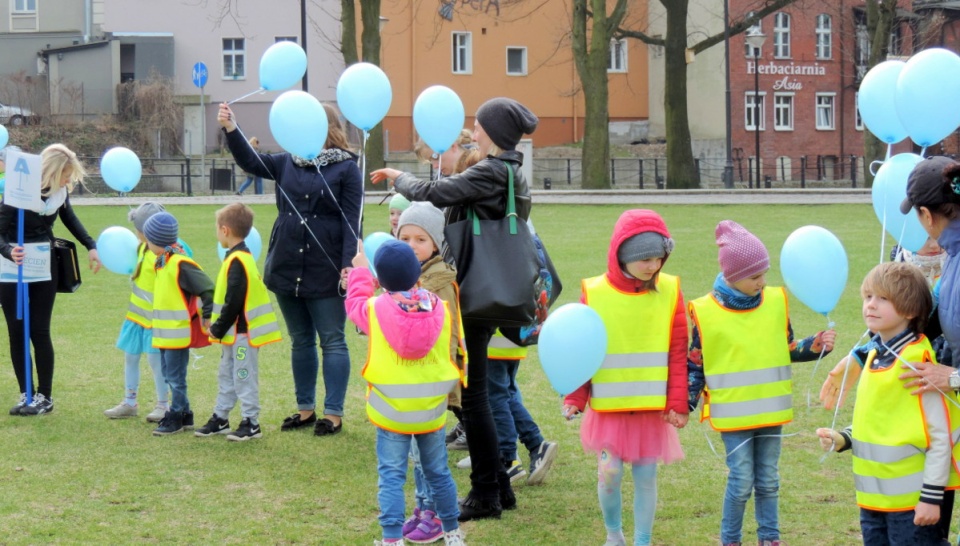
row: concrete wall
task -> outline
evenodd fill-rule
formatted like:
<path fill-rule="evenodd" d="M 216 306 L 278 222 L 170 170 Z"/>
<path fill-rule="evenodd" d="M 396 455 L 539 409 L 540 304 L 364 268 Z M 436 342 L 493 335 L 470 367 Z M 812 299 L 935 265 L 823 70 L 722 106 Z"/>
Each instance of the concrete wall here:
<path fill-rule="evenodd" d="M 80 114 L 80 106 L 73 104 L 63 88 L 63 84 L 68 85 L 82 84 L 82 110 L 84 114 L 111 114 L 117 112 L 117 103 L 116 88 L 119 83 L 119 68 L 120 46 L 119 41 L 110 41 L 101 46 L 67 51 L 50 55 L 49 59 L 50 93 L 50 109 L 52 114 Z"/>

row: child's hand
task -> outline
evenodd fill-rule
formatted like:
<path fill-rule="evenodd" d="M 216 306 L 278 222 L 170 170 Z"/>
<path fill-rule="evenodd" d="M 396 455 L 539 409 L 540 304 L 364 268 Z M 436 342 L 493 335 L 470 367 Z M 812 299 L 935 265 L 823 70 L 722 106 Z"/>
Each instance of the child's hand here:
<path fill-rule="evenodd" d="M 208 333 L 211 325 L 211 319 L 209 318 L 204 318 L 202 321 L 202 330 Z"/>
<path fill-rule="evenodd" d="M 926 526 L 938 523 L 940 516 L 940 507 L 938 506 L 920 501 L 915 507 L 915 515 L 914 524 L 918 526 Z"/>
<path fill-rule="evenodd" d="M 686 414 L 679 414 L 674 410 L 670 410 L 669 412 L 664 414 L 664 419 L 670 424 L 676 428 L 679 429 L 683 428 L 687 424 L 689 416 Z"/>
<path fill-rule="evenodd" d="M 567 420 L 571 420 L 575 418 L 580 412 L 580 411 L 577 407 L 573 405 L 565 404 L 562 409 L 562 413 L 563 417 Z"/>
<path fill-rule="evenodd" d="M 861 373 L 861 369 L 857 362 L 848 355 L 838 363 L 829 373 L 821 389 L 819 398 L 826 409 L 831 410 L 843 403 L 846 393 L 857 381 Z M 844 381 L 844 375 L 846 372 L 846 381 Z"/>
<path fill-rule="evenodd" d="M 357 253 L 354 257 L 352 261 L 352 266 L 355 268 L 365 268 L 369 269 L 369 262 L 365 254 L 363 249 L 363 245 L 362 241 L 358 241 L 357 249 Z"/>
<path fill-rule="evenodd" d="M 833 350 L 836 338 L 836 333 L 834 329 L 830 329 L 820 332 L 818 335 L 819 340 L 822 344 L 825 351 L 829 352 Z"/>
<path fill-rule="evenodd" d="M 822 449 L 827 452 L 840 450 L 846 446 L 846 442 L 843 436 L 838 432 L 829 428 L 816 428 L 816 433 L 819 438 L 820 444 Z"/>

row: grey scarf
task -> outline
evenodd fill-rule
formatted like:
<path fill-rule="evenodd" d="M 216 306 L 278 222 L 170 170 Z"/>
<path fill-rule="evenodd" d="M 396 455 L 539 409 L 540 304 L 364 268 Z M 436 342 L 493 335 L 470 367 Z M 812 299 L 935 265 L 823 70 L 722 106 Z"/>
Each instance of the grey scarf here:
<path fill-rule="evenodd" d="M 314 166 L 320 168 L 332 164 L 352 159 L 352 156 L 347 152 L 338 148 L 323 149 L 319 156 L 313 159 L 308 159 L 294 155 L 291 156 L 295 165 L 304 168 Z"/>

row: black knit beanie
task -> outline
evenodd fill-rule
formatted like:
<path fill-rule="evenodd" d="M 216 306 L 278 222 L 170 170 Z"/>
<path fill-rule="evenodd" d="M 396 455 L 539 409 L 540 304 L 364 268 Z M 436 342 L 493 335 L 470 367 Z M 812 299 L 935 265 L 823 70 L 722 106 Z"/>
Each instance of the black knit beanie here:
<path fill-rule="evenodd" d="M 524 134 L 531 134 L 536 130 L 539 120 L 530 110 L 515 100 L 503 97 L 497 97 L 489 100 L 482 104 L 476 113 L 476 119 L 484 131 L 497 146 L 505 151 L 514 150 Z"/>

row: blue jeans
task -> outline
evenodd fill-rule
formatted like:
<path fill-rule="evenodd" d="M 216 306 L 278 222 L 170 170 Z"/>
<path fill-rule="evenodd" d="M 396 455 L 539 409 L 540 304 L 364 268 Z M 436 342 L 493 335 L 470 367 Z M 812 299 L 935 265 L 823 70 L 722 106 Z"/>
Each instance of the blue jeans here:
<path fill-rule="evenodd" d="M 865 546 L 917 546 L 938 545 L 944 543 L 941 535 L 941 531 L 937 525 L 919 526 L 914 525 L 915 512 L 911 510 L 907 512 L 883 512 L 860 508 L 860 517 L 863 542 Z"/>
<path fill-rule="evenodd" d="M 326 391 L 323 414 L 342 416 L 350 370 L 350 357 L 344 334 L 346 315 L 344 299 L 338 296 L 326 298 L 300 298 L 293 296 L 277 294 L 277 300 L 292 341 L 291 362 L 298 410 L 316 410 L 316 386 L 319 368 L 316 337 L 320 338 L 324 387 Z"/>
<path fill-rule="evenodd" d="M 517 442 L 518 438 L 529 451 L 533 451 L 544 441 L 539 428 L 523 404 L 522 397 L 516 383 L 516 377 L 521 360 L 509 359 L 489 359 L 487 376 L 488 394 L 491 408 L 496 426 L 500 456 L 509 467 L 510 462 L 517 459 Z"/>
<path fill-rule="evenodd" d="M 377 428 L 376 450 L 378 462 L 378 501 L 380 509 L 379 522 L 382 528 L 384 539 L 398 539 L 402 537 L 402 528 L 405 516 L 405 498 L 403 489 L 406 479 L 411 442 L 416 441 L 420 454 L 420 459 L 425 478 L 434 496 L 437 515 L 441 520 L 443 530 L 447 532 L 457 529 L 459 513 L 456 486 L 448 467 L 444 429 L 429 433 L 413 435 L 396 433 Z"/>
<path fill-rule="evenodd" d="M 729 471 L 722 512 L 721 531 L 721 544 L 741 542 L 745 505 L 755 491 L 755 514 L 758 526 L 757 535 L 759 540 L 780 540 L 778 518 L 778 498 L 779 484 L 778 463 L 781 450 L 781 425 L 755 429 L 720 433 L 726 449 L 726 461 Z"/>
<path fill-rule="evenodd" d="M 253 183 L 255 186 L 255 194 L 259 195 L 263 193 L 263 180 L 261 177 L 252 175 L 248 173 L 245 180 L 238 189 L 238 193 L 242 193 Z"/>
<path fill-rule="evenodd" d="M 190 411 L 190 405 L 187 394 L 187 386 L 186 379 L 190 356 L 188 347 L 183 349 L 160 349 L 161 368 L 164 379 L 169 386 L 172 394 L 170 410 L 174 412 L 185 412 Z"/>

